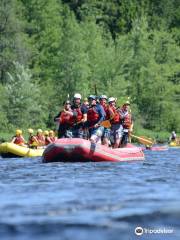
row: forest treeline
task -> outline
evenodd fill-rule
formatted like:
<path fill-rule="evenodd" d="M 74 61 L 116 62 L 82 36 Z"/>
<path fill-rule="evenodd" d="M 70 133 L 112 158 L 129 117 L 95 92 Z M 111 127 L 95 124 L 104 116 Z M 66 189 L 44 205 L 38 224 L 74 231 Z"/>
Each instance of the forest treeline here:
<path fill-rule="evenodd" d="M 68 96 L 72 97 L 75 92 L 79 92 L 85 97 L 95 92 L 95 85 L 99 94 L 117 97 L 119 105 L 129 97 L 137 127 L 157 131 L 175 131 L 180 132 L 180 29 L 180 1 L 173 0 L 51 0 L 0 0 L 0 126 L 0 132 L 10 131 L 17 127 L 23 128 L 32 127 L 50 128 L 54 125 L 53 118 L 61 107 L 63 102 Z"/>

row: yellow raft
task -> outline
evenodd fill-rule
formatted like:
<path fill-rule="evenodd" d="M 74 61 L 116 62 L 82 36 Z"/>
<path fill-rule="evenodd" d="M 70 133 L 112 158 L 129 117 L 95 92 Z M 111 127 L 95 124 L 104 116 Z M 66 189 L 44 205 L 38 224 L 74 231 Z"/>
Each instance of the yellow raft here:
<path fill-rule="evenodd" d="M 43 152 L 44 152 L 44 148 L 33 149 L 28 147 L 23 146 L 19 146 L 19 145 L 12 143 L 6 142 L 1 144 L 0 145 L 0 155 L 3 157 L 37 157 L 42 156 Z"/>
<path fill-rule="evenodd" d="M 169 146 L 172 147 L 180 147 L 180 144 L 174 141 L 173 141 L 169 143 Z"/>

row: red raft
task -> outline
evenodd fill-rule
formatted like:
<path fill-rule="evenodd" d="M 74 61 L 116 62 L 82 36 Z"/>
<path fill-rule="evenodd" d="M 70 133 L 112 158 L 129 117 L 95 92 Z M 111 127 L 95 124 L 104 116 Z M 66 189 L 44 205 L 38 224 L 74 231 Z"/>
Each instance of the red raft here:
<path fill-rule="evenodd" d="M 124 148 L 114 149 L 104 146 L 100 144 L 92 144 L 90 141 L 78 138 L 66 138 L 64 139 L 59 139 L 55 142 L 49 145 L 48 146 L 45 150 L 43 154 L 43 162 L 86 162 L 90 161 L 97 162 L 103 161 L 120 162 L 128 162 L 135 161 L 144 160 L 144 154 L 142 150 L 142 149 L 132 145 L 133 144 L 129 144 Z"/>
<path fill-rule="evenodd" d="M 141 149 L 144 150 L 157 151 L 166 151 L 170 148 L 166 145 L 162 145 L 164 146 L 155 146 L 143 148 Z"/>

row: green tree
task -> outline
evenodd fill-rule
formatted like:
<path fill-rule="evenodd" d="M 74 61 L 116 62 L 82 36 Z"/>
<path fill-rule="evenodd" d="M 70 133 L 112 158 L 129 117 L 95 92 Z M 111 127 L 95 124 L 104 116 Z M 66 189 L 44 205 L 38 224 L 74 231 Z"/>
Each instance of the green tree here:
<path fill-rule="evenodd" d="M 45 81 L 52 81 L 52 79 L 56 78 L 57 69 L 57 65 L 59 60 L 59 47 L 61 40 L 62 33 L 61 28 L 62 23 L 61 16 L 61 11 L 62 6 L 58 0 L 21 0 L 25 9 L 24 13 L 24 17 L 25 17 L 27 21 L 26 28 L 26 33 L 28 34 L 32 47 L 32 53 L 30 67 L 33 73 L 34 79 L 38 80 L 40 83 L 44 84 Z"/>
<path fill-rule="evenodd" d="M 8 73 L 8 82 L 6 86 L 7 92 L 7 97 L 9 104 L 7 111 L 7 117 L 9 122 L 12 126 L 21 128 L 34 127 L 43 127 L 45 122 L 45 115 L 42 110 L 42 106 L 40 100 L 40 92 L 37 85 L 32 82 L 31 78 L 31 74 L 29 70 L 24 68 L 25 67 L 17 62 L 14 64 L 15 68 L 13 73 Z"/>
<path fill-rule="evenodd" d="M 7 71 L 11 71 L 13 67 L 13 61 L 18 61 L 21 63 L 25 64 L 27 63 L 29 58 L 28 47 L 28 43 L 26 34 L 23 32 L 24 24 L 24 23 L 21 12 L 23 11 L 22 6 L 19 1 L 15 0 L 1 0 L 0 3 L 0 48 L 1 52 L 0 57 L 0 80 L 1 84 L 6 82 Z"/>
<path fill-rule="evenodd" d="M 0 113 L 1 111 L 0 118 L 0 131 L 4 131 L 7 130 L 8 126 L 7 112 L 8 106 L 7 93 L 5 88 L 1 83 L 0 86 Z"/>

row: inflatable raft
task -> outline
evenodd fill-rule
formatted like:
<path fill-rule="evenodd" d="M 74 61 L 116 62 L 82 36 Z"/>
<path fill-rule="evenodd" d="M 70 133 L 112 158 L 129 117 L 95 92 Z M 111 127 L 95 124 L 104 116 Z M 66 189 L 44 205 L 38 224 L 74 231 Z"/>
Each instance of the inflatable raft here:
<path fill-rule="evenodd" d="M 155 146 L 143 148 L 141 149 L 144 150 L 157 151 L 167 151 L 169 148 L 169 146 L 165 145 L 161 146 Z"/>
<path fill-rule="evenodd" d="M 144 160 L 144 154 L 141 148 L 139 148 L 130 144 L 125 148 L 114 149 L 104 146 L 100 144 L 92 144 L 90 141 L 82 139 L 77 138 L 73 138 L 69 139 L 68 138 L 64 139 L 60 139 L 56 140 L 53 144 L 48 145 L 43 154 L 43 162 L 84 162 L 91 161 L 98 162 L 102 161 L 121 162 L 130 162 L 135 161 Z"/>
<path fill-rule="evenodd" d="M 38 157 L 43 155 L 44 149 L 33 149 L 26 147 L 17 145 L 13 143 L 10 143 L 7 142 L 0 144 L 0 155 L 3 157 L 9 158 L 12 157 Z"/>
<path fill-rule="evenodd" d="M 170 148 L 171 147 L 180 148 L 180 144 L 176 143 L 178 142 L 173 141 L 169 143 Z"/>

